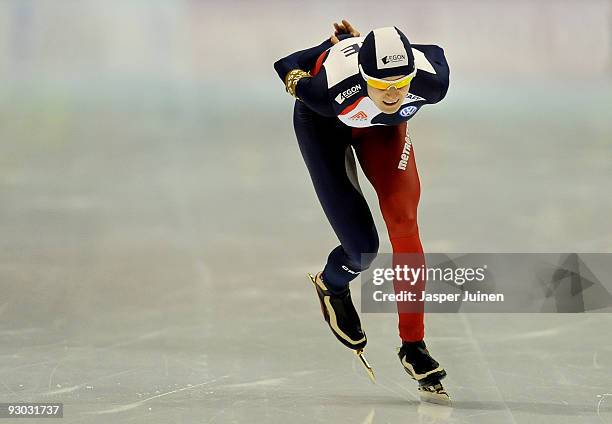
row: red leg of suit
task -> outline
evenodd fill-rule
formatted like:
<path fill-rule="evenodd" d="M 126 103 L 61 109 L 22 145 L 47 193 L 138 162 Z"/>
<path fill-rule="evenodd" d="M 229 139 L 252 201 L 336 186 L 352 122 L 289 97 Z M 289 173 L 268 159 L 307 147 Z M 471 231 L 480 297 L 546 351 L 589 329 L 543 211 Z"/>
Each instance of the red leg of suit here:
<path fill-rule="evenodd" d="M 411 147 L 406 168 L 401 170 L 400 162 L 408 142 L 410 146 L 406 123 L 396 126 L 377 126 L 365 128 L 353 129 L 353 138 L 357 141 L 356 146 L 357 155 L 365 174 L 375 189 L 387 228 L 394 255 L 393 265 L 408 263 L 412 268 L 424 265 L 423 249 L 420 241 L 417 223 L 417 210 L 420 194 L 420 184 L 413 151 Z M 410 310 L 416 312 L 402 312 L 405 308 L 398 304 L 400 338 L 404 341 L 418 341 L 424 339 L 424 322 L 422 305 L 411 303 Z M 425 286 L 425 279 L 420 279 L 412 289 L 418 299 Z M 397 257 L 397 253 L 415 253 L 406 257 Z M 400 286 L 397 282 L 394 286 L 396 293 L 400 291 Z M 401 289 L 406 290 L 407 284 L 401 284 Z"/>

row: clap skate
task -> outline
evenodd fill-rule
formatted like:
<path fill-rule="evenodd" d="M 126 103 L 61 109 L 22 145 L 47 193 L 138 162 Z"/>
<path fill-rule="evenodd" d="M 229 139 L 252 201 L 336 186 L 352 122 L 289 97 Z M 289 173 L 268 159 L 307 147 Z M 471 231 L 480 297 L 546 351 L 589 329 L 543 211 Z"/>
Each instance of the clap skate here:
<path fill-rule="evenodd" d="M 367 339 L 365 333 L 362 329 L 359 317 L 351 299 L 350 290 L 348 286 L 341 293 L 334 293 L 329 290 L 321 277 L 321 272 L 314 276 L 308 273 L 308 275 L 316 290 L 320 305 L 324 318 L 335 337 L 343 344 L 354 351 L 365 368 L 371 380 L 375 383 L 375 375 L 371 367 L 364 356 L 363 351 L 367 343 Z"/>
<path fill-rule="evenodd" d="M 446 376 L 446 372 L 439 364 L 436 360 L 431 357 L 423 340 L 416 342 L 404 342 L 399 350 L 398 355 L 405 370 L 419 385 L 418 392 L 422 401 L 450 406 L 451 404 L 451 399 L 441 383 L 441 380 Z"/>

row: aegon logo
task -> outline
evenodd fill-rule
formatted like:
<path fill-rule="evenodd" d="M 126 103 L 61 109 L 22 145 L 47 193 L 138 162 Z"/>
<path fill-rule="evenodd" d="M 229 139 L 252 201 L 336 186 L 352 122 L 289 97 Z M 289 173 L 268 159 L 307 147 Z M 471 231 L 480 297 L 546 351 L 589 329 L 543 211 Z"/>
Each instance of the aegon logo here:
<path fill-rule="evenodd" d="M 401 153 L 401 158 L 398 165 L 398 169 L 402 170 L 406 170 L 406 169 L 410 155 L 411 145 L 411 140 L 409 135 L 408 128 L 406 128 L 405 142 L 402 154 Z"/>
<path fill-rule="evenodd" d="M 381 59 L 383 63 L 385 65 L 389 63 L 398 62 L 406 60 L 406 56 L 403 54 L 398 54 L 396 55 L 388 55 L 384 57 Z"/>
<path fill-rule="evenodd" d="M 344 91 L 337 96 L 336 95 L 335 101 L 340 104 L 346 99 L 352 96 L 357 93 L 361 90 L 361 86 L 362 85 L 358 84 Z"/>
<path fill-rule="evenodd" d="M 400 109 L 400 114 L 402 117 L 406 117 L 411 115 L 415 113 L 417 109 L 417 107 L 415 106 L 408 106 L 401 110 Z"/>

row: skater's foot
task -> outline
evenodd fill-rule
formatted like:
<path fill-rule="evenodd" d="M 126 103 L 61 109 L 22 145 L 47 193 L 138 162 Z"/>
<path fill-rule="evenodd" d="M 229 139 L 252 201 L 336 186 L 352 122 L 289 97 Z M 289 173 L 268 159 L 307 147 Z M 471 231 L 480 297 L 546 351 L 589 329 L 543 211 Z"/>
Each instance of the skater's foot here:
<path fill-rule="evenodd" d="M 401 362 L 406 372 L 422 386 L 438 382 L 446 376 L 446 372 L 439 364 L 436 360 L 431 357 L 423 340 L 416 342 L 403 342 L 398 354 Z"/>
<path fill-rule="evenodd" d="M 363 349 L 367 343 L 367 339 L 365 333 L 362 329 L 359 317 L 351 299 L 350 290 L 348 286 L 340 293 L 331 292 L 321 277 L 321 272 L 314 276 L 308 274 L 315 288 L 320 302 L 322 313 L 332 332 L 339 341 L 349 348 L 358 351 Z"/>
<path fill-rule="evenodd" d="M 450 398 L 440 381 L 446 376 L 446 372 L 435 359 L 431 357 L 423 340 L 416 342 L 403 342 L 398 354 L 401 362 L 405 370 L 419 385 L 419 395 L 423 401 L 447 405 L 450 405 Z"/>
<path fill-rule="evenodd" d="M 452 404 L 450 397 L 440 382 L 427 386 L 419 386 L 418 392 L 421 400 L 425 402 L 433 403 L 441 405 L 451 406 Z"/>

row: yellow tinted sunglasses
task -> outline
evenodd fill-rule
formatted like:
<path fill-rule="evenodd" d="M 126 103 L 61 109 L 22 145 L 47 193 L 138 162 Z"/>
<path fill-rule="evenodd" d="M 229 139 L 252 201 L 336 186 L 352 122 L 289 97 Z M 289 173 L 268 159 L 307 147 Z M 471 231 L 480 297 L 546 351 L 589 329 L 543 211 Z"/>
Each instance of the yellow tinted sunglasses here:
<path fill-rule="evenodd" d="M 360 64 L 359 66 L 360 72 L 367 84 L 374 88 L 381 90 L 387 90 L 392 87 L 395 87 L 396 89 L 400 89 L 409 85 L 416 74 L 416 69 L 410 74 L 406 76 L 399 79 L 390 81 L 388 80 L 380 79 L 368 76 L 363 70 Z"/>

